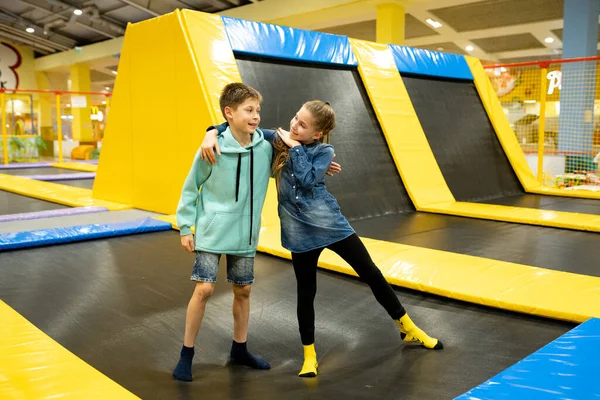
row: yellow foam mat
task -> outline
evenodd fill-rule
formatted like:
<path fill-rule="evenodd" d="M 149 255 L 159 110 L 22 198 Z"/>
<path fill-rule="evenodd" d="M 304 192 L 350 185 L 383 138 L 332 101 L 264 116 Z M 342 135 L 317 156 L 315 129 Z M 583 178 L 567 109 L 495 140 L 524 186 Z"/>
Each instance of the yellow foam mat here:
<path fill-rule="evenodd" d="M 487 204 L 459 202 L 440 204 L 422 207 L 418 210 L 421 211 L 474 218 L 529 224 L 540 226 L 544 226 L 595 232 L 600 232 L 600 215 L 595 215 L 561 212 L 549 210 L 543 210 Z"/>
<path fill-rule="evenodd" d="M 26 196 L 74 207 L 95 206 L 104 207 L 112 211 L 130 209 L 131 205 L 121 204 L 92 198 L 92 190 L 88 189 L 68 186 L 55 183 L 35 180 L 19 176 L 0 174 L 0 190 L 4 190 Z"/>
<path fill-rule="evenodd" d="M 37 328 L 5 303 L 0 300 L 0 398 L 5 400 L 50 399 L 137 399 L 139 398 L 101 373 L 70 352 Z"/>
<path fill-rule="evenodd" d="M 52 167 L 59 168 L 68 169 L 86 172 L 96 172 L 97 170 L 97 166 L 96 164 L 92 164 L 73 162 L 63 162 L 61 163 L 55 163 L 51 164 Z"/>
<path fill-rule="evenodd" d="M 592 317 L 600 317 L 600 278 L 558 271 L 484 258 L 388 242 L 366 238 L 361 238 L 374 261 L 390 284 L 472 303 L 544 317 L 576 322 L 583 322 Z M 261 228 L 258 250 L 279 257 L 291 259 L 290 253 L 280 245 L 280 226 L 270 225 Z M 320 259 L 319 267 L 353 276 L 357 276 L 353 269 L 335 253 L 325 250 Z M 154 217 L 169 222 L 177 229 L 175 215 Z"/>
<path fill-rule="evenodd" d="M 525 156 L 517 139 L 503 110 L 500 102 L 480 61 L 474 57 L 466 56 L 466 59 L 474 78 L 474 82 L 487 114 L 492 124 L 502 146 L 518 178 L 526 191 L 531 193 L 547 195 L 593 199 L 600 199 L 600 192 L 594 192 L 582 190 L 568 190 L 544 187 L 534 176 L 526 160 Z"/>
<path fill-rule="evenodd" d="M 386 45 L 351 39 L 349 40 L 359 63 L 359 71 L 398 170 L 409 195 L 417 210 L 459 216 L 580 230 L 600 232 L 600 216 L 593 215 L 474 203 L 457 203 L 449 188 L 437 163 L 404 84 L 395 64 L 391 50 Z M 519 174 L 520 179 L 531 187 L 537 182 L 533 176 L 524 157 L 515 161 L 522 164 Z M 507 145 L 520 148 L 516 139 L 512 142 L 507 139 Z"/>

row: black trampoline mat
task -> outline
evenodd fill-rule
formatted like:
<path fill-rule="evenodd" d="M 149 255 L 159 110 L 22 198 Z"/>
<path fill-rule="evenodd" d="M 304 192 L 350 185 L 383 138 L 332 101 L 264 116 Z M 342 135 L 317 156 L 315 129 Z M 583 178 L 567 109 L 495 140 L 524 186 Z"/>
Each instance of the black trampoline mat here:
<path fill-rule="evenodd" d="M 0 190 L 0 215 L 34 212 L 69 208 L 66 206 L 41 200 L 16 194 L 14 193 Z"/>
<path fill-rule="evenodd" d="M 194 256 L 181 250 L 178 233 L 171 231 L 1 253 L 0 258 L 0 298 L 69 350 L 135 394 L 145 399 L 207 398 L 250 399 L 347 399 L 399 398 L 406 399 L 450 399 L 485 381 L 571 329 L 574 325 L 506 312 L 399 289 L 394 290 L 418 325 L 444 340 L 445 349 L 436 352 L 401 343 L 396 325 L 376 302 L 367 286 L 352 278 L 322 271 L 318 273 L 319 289 L 316 300 L 316 346 L 320 366 L 318 379 L 306 380 L 296 377 L 302 361 L 302 348 L 297 330 L 295 280 L 291 262 L 263 255 L 257 255 L 251 302 L 249 349 L 272 363 L 271 371 L 257 371 L 226 365 L 232 335 L 231 290 L 226 281 L 226 268 L 222 259 L 215 292 L 209 302 L 197 342 L 193 370 L 195 381 L 190 384 L 173 381 L 171 372 L 177 361 L 182 342 L 186 308 L 194 286 L 189 280 Z"/>
<path fill-rule="evenodd" d="M 94 180 L 93 178 L 91 179 L 83 179 L 67 180 L 63 180 L 54 182 L 54 183 L 69 186 L 78 187 L 80 188 L 93 189 Z"/>
<path fill-rule="evenodd" d="M 457 201 L 484 203 L 600 215 L 600 201 L 568 198 L 563 197 L 555 199 L 550 196 L 526 195 L 502 148 L 473 82 L 437 79 L 403 74 L 402 78 L 436 160 L 449 187 Z"/>
<path fill-rule="evenodd" d="M 316 99 L 329 101 L 336 112 L 337 125 L 330 135 L 331 143 L 335 148 L 336 161 L 342 164 L 343 172 L 340 176 L 351 177 L 351 179 L 328 179 L 327 187 L 336 197 L 346 216 L 350 220 L 409 211 L 413 211 L 414 207 L 401 181 L 384 137 L 357 70 L 339 68 L 325 65 L 295 64 L 270 60 L 261 60 L 242 58 L 236 55 L 238 67 L 243 81 L 259 90 L 264 98 L 261 110 L 261 121 L 260 126 L 265 128 L 282 127 L 289 130 L 289 122 L 301 107 L 304 102 Z"/>
<path fill-rule="evenodd" d="M 77 173 L 77 171 L 61 168 L 47 167 L 42 168 L 30 168 L 10 169 L 6 169 L 1 171 L 2 174 L 15 175 L 19 176 L 38 175 L 60 175 Z"/>

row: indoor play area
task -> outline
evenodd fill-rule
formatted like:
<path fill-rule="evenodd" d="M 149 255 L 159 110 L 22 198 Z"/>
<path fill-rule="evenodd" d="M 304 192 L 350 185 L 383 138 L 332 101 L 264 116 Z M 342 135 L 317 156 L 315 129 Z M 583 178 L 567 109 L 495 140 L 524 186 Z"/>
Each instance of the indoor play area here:
<path fill-rule="evenodd" d="M 563 71 L 562 91 L 580 92 L 592 79 L 573 66 L 592 62 L 594 74 L 599 58 L 549 64 L 486 64 L 472 56 L 355 39 L 344 36 L 188 10 L 178 10 L 126 26 L 114 89 L 100 106 L 107 124 L 79 142 L 63 161 L 63 132 L 46 131 L 44 145 L 57 146 L 60 159 L 15 160 L 20 147 L 8 143 L 28 131 L 6 133 L 6 110 L 2 111 L 4 164 L 0 166 L 0 399 L 72 398 L 77 399 L 282 399 L 589 399 L 600 396 L 595 377 L 600 360 L 600 202 L 594 157 L 600 150 L 595 133 L 581 141 L 575 133 L 595 122 L 568 120 L 569 130 L 549 127 L 559 102 L 556 70 Z M 443 340 L 444 350 L 432 352 L 401 340 L 397 329 L 350 267 L 329 250 L 321 256 L 316 303 L 319 374 L 314 380 L 296 377 L 302 357 L 296 318 L 296 285 L 290 253 L 282 247 L 275 181 L 271 179 L 263 211 L 250 312 L 249 343 L 255 353 L 271 361 L 271 371 L 257 371 L 226 365 L 232 329 L 231 299 L 224 261 L 197 341 L 193 383 L 176 382 L 171 376 L 181 344 L 193 257 L 181 249 L 175 216 L 181 188 L 208 126 L 223 123 L 218 96 L 229 82 L 244 82 L 262 93 L 261 128 L 283 128 L 307 99 L 330 101 L 338 121 L 330 139 L 343 172 L 327 178 L 327 187 L 413 319 Z M 91 92 L 36 93 L 56 99 L 35 101 L 59 122 L 64 97 L 93 94 Z M 571 103 L 594 102 L 596 93 L 572 98 Z M 536 100 L 538 118 L 526 118 L 534 113 L 523 100 Z"/>

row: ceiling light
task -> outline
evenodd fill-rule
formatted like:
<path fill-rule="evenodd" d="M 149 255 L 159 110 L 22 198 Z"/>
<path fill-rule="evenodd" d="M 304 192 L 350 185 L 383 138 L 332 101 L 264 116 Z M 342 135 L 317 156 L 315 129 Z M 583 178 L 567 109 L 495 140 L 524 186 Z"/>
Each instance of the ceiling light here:
<path fill-rule="evenodd" d="M 554 42 L 556 40 L 552 37 L 548 37 L 544 39 L 545 43 L 548 43 L 549 44 Z"/>
<path fill-rule="evenodd" d="M 73 15 L 74 14 L 78 16 L 82 15 L 83 14 L 82 10 L 78 9 L 76 9 L 73 11 Z"/>
<path fill-rule="evenodd" d="M 66 104 L 66 105 L 68 108 L 71 107 L 71 104 Z"/>
<path fill-rule="evenodd" d="M 441 23 L 430 18 L 426 19 L 426 22 L 434 28 L 437 28 L 435 29 L 442 27 L 442 25 Z"/>
<path fill-rule="evenodd" d="M 532 104 L 536 103 L 536 100 L 524 100 L 524 103 Z"/>
<path fill-rule="evenodd" d="M 501 67 L 500 70 L 502 72 L 506 72 L 507 71 L 505 67 Z"/>
<path fill-rule="evenodd" d="M 106 103 L 106 101 L 102 101 L 102 104 L 105 105 Z"/>
<path fill-rule="evenodd" d="M 31 27 L 27 27 L 29 28 L 26 28 L 26 32 L 30 33 L 34 33 L 35 31 L 35 29 Z"/>
<path fill-rule="evenodd" d="M 105 87 L 106 90 L 110 90 L 110 87 Z"/>
<path fill-rule="evenodd" d="M 465 48 L 467 52 L 470 52 L 474 50 L 474 47 L 470 45 L 467 45 Z"/>
<path fill-rule="evenodd" d="M 442 51 L 445 49 L 442 47 L 437 47 L 437 51 Z"/>
<path fill-rule="evenodd" d="M 115 70 L 111 70 L 111 73 L 115 75 L 117 75 L 117 71 Z"/>

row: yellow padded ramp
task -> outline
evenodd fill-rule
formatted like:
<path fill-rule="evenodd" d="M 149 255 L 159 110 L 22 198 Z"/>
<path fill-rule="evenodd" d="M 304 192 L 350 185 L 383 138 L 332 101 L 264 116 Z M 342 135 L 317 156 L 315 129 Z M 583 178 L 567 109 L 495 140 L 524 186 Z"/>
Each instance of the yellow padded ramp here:
<path fill-rule="evenodd" d="M 376 240 L 366 238 L 362 238 L 375 263 L 380 269 L 388 282 L 394 285 L 477 304 L 539 316 L 576 322 L 582 322 L 592 317 L 600 317 L 600 278 L 550 270 L 524 265 Z M 258 250 L 267 253 L 284 258 L 291 259 L 290 253 L 281 246 L 279 224 L 262 225 Z M 326 250 L 320 258 L 319 267 L 356 277 L 355 271 L 335 253 Z M 177 230 L 175 215 L 155 217 L 171 223 Z M 263 214 L 263 220 L 274 220 L 266 215 L 275 212 L 268 208 Z"/>
<path fill-rule="evenodd" d="M 26 196 L 74 207 L 95 206 L 104 207 L 112 211 L 130 209 L 132 205 L 123 204 L 100 200 L 92 198 L 92 191 L 89 189 L 73 187 L 49 182 L 34 180 L 19 176 L 0 174 L 0 190 L 8 191 Z"/>
<path fill-rule="evenodd" d="M 137 399 L 139 398 L 101 373 L 67 350 L 37 328 L 6 304 L 0 300 L 0 398 L 7 400 L 50 399 Z"/>
<path fill-rule="evenodd" d="M 524 154 L 519 144 L 507 118 L 502 109 L 502 106 L 480 61 L 474 57 L 466 56 L 466 59 L 474 78 L 474 82 L 487 114 L 492 124 L 502 146 L 517 176 L 524 188 L 526 192 L 547 195 L 593 199 L 600 199 L 600 192 L 594 192 L 582 190 L 563 190 L 555 188 L 544 187 L 534 176 L 527 162 Z"/>
<path fill-rule="evenodd" d="M 192 11 L 176 11 L 159 17 L 129 25 L 124 40 L 124 49 L 113 94 L 113 105 L 107 127 L 94 189 L 94 198 L 131 204 L 136 208 L 167 214 L 175 213 L 183 183 L 202 140 L 206 127 L 221 121 L 218 98 L 225 83 L 242 81 L 220 16 Z M 147 82 L 160 82 L 160 88 Z"/>
<path fill-rule="evenodd" d="M 359 62 L 358 69 L 388 144 L 390 151 L 414 206 L 418 209 L 436 204 L 452 204 L 455 200 L 446 183 L 432 152 L 396 66 L 392 53 L 387 45 L 358 40 L 350 39 L 351 46 Z"/>
<path fill-rule="evenodd" d="M 50 165 L 53 167 L 80 171 L 89 172 L 96 172 L 98 167 L 97 165 L 93 164 L 82 163 L 74 162 L 64 162 L 60 163 L 54 163 Z"/>
<path fill-rule="evenodd" d="M 349 40 L 359 63 L 359 71 L 398 170 L 409 195 L 417 210 L 435 213 L 528 224 L 600 232 L 600 216 L 475 203 L 456 202 L 439 168 L 393 58 L 392 54 L 387 45 L 351 39 Z M 523 155 L 522 177 L 529 184 L 536 183 Z M 533 182 L 529 182 L 528 177 L 533 178 Z M 514 143 L 520 149 L 515 138 Z"/>

